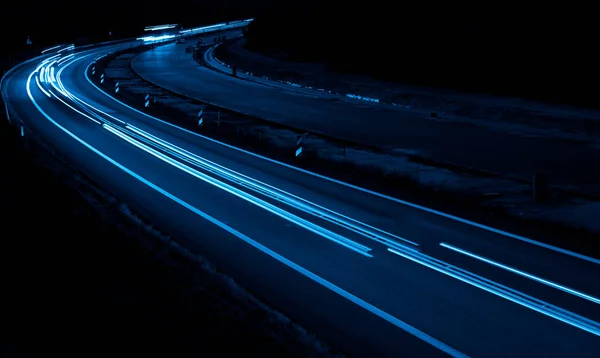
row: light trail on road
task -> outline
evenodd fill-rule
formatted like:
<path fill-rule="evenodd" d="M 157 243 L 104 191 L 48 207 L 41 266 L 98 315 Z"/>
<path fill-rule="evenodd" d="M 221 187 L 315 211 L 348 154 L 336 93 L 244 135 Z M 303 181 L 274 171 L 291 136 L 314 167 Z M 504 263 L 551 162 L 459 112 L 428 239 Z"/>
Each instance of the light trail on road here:
<path fill-rule="evenodd" d="M 120 103 L 113 97 L 108 105 L 101 101 L 108 95 L 95 86 L 87 86 L 90 65 L 85 62 L 98 59 L 121 48 L 115 46 L 106 49 L 59 54 L 46 58 L 27 73 L 25 89 L 28 99 L 42 119 L 72 140 L 82 150 L 93 154 L 90 163 L 106 162 L 138 183 L 176 204 L 183 210 L 197 216 L 287 267 L 383 322 L 408 333 L 444 353 L 456 357 L 489 353 L 479 342 L 511 342 L 523 352 L 549 352 L 540 344 L 569 344 L 570 349 L 586 346 L 600 335 L 600 325 L 592 318 L 599 317 L 597 293 L 577 288 L 588 281 L 556 270 L 541 275 L 547 262 L 575 266 L 574 271 L 593 278 L 597 262 L 530 244 L 525 240 L 504 240 L 515 235 L 343 183 L 250 153 L 185 130 Z M 348 324 L 337 326 L 336 330 L 370 332 L 375 336 L 368 339 L 394 351 L 393 340 L 376 337 L 378 330 L 386 331 L 386 326 L 378 322 L 376 330 Z M 356 196 L 355 204 L 339 204 L 323 193 L 316 194 L 310 188 L 327 185 L 341 192 L 341 197 Z M 207 190 L 231 204 L 245 203 L 247 212 L 216 210 L 221 204 L 197 199 L 208 195 Z M 497 249 L 498 260 L 474 253 L 482 243 Z M 252 230 L 242 224 L 245 215 L 265 218 Z M 243 165 L 252 160 L 255 167 L 269 166 L 276 169 L 258 175 Z M 502 329 L 505 320 L 528 329 L 525 334 Z M 547 327 L 563 333 L 570 341 L 553 342 Z M 306 183 L 300 187 L 282 175 L 287 171 L 294 177 L 302 175 Z M 328 312 L 313 302 L 308 312 L 327 318 Z M 589 314 L 583 314 L 575 298 L 592 304 Z M 364 213 L 372 200 L 383 208 L 377 213 Z M 185 214 L 151 208 L 161 216 L 177 217 Z M 268 237 L 271 229 L 287 233 L 276 239 Z M 488 333 L 474 340 L 463 336 L 461 328 L 473 335 Z M 277 285 L 294 287 L 296 283 L 278 279 Z M 506 273 L 518 277 L 518 290 Z M 310 297 L 296 298 L 287 295 L 299 305 Z M 436 225 L 445 228 L 444 235 L 430 228 Z M 503 248 L 510 245 L 519 249 L 507 253 Z M 436 224 L 425 227 L 419 224 L 424 221 Z M 453 329 L 445 329 L 445 321 L 450 322 Z M 112 147 L 120 147 L 120 151 L 110 153 Z M 54 133 L 52 138 L 65 145 Z M 565 295 L 559 297 L 547 288 Z M 506 353 L 512 350 L 496 345 Z M 36 128 L 45 128 L 38 120 Z M 343 303 L 335 301 L 334 306 L 341 307 Z M 191 238 L 202 234 L 194 231 Z M 312 244 L 324 251 L 312 249 Z"/>

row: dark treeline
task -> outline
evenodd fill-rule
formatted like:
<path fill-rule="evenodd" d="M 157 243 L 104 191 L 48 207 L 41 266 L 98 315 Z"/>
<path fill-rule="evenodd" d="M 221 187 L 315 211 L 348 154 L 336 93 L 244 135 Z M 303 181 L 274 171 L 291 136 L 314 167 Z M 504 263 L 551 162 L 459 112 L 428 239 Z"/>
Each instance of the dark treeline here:
<path fill-rule="evenodd" d="M 600 107 L 595 88 L 598 81 L 597 35 L 599 31 L 591 9 L 556 9 L 528 6 L 517 7 L 497 2 L 472 3 L 468 6 L 430 2 L 408 3 L 377 0 L 361 2 L 329 2 L 311 0 L 293 5 L 283 2 L 258 15 L 248 32 L 248 47 L 261 51 L 286 51 L 299 61 L 326 61 L 334 70 L 357 72 L 404 83 L 531 98 L 551 102 L 559 102 L 583 106 Z"/>

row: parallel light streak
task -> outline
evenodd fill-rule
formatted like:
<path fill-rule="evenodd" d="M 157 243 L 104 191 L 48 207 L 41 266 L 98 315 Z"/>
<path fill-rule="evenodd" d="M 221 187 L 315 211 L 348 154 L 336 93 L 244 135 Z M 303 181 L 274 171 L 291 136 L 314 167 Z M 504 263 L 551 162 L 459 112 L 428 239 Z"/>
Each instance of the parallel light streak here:
<path fill-rule="evenodd" d="M 443 247 L 475 259 L 524 277 L 568 293 L 598 304 L 600 304 L 600 299 L 595 297 L 570 288 L 556 283 L 508 266 L 486 258 L 469 252 L 454 246 L 442 242 L 439 245 Z"/>
<path fill-rule="evenodd" d="M 41 51 L 42 54 L 46 54 L 45 53 L 59 48 L 64 45 L 57 45 L 52 47 L 51 47 L 47 49 Z"/>
<path fill-rule="evenodd" d="M 396 247 L 414 249 L 403 246 L 399 241 L 418 247 L 416 243 L 392 234 L 349 217 L 267 184 L 237 172 L 201 157 L 130 125 L 80 99 L 65 89 L 58 75 L 57 81 L 59 88 L 53 83 L 57 90 L 72 100 L 105 116 L 124 124 L 126 128 L 144 137 L 138 139 L 176 157 L 220 176 L 261 194 L 265 195 L 307 213 L 332 223 L 392 248 Z M 98 116 L 94 113 L 84 108 L 89 113 L 104 123 L 112 123 Z M 60 74 L 69 65 L 60 68 Z"/>
<path fill-rule="evenodd" d="M 171 29 L 176 27 L 178 25 L 174 24 L 166 24 L 168 25 L 164 25 L 146 26 L 144 30 L 145 31 L 154 31 L 158 30 Z"/>
<path fill-rule="evenodd" d="M 424 254 L 406 250 L 397 250 L 389 248 L 387 250 L 392 253 L 448 276 L 502 298 L 547 316 L 600 337 L 600 323 L 591 320 L 527 295 L 523 293 L 467 271 L 451 265 L 445 262 Z"/>
<path fill-rule="evenodd" d="M 261 160 L 267 161 L 292 170 L 342 186 L 405 206 L 463 224 L 507 238 L 511 239 L 547 250 L 551 252 L 557 253 L 591 263 L 596 265 L 600 265 L 600 259 L 584 255 L 583 254 L 552 245 L 499 229 L 460 217 L 428 207 L 387 195 L 317 173 L 246 150 L 198 133 L 181 127 L 148 114 L 125 103 L 105 92 L 92 82 L 86 72 L 86 80 L 102 94 L 113 101 L 139 114 L 162 124 L 202 139 Z M 243 21 L 253 21 L 251 19 Z"/>
<path fill-rule="evenodd" d="M 73 58 L 75 54 L 73 53 L 69 54 L 68 55 L 63 57 L 58 61 L 57 65 L 61 65 L 63 63 L 67 60 Z"/>
<path fill-rule="evenodd" d="M 144 43 L 153 43 L 160 42 L 172 39 L 176 37 L 176 35 L 161 35 L 159 36 L 150 36 L 140 37 L 136 39 L 139 40 L 146 42 Z"/>
<path fill-rule="evenodd" d="M 114 126 L 103 124 L 104 128 L 128 142 L 150 154 L 175 167 L 193 176 L 222 190 L 234 195 L 299 226 L 318 235 L 352 250 L 367 257 L 374 257 L 368 252 L 372 250 L 367 247 L 321 227 L 307 220 L 301 218 L 277 207 L 265 201 L 250 195 L 241 190 L 213 178 L 176 161 L 169 157 L 139 142 L 123 133 Z"/>
<path fill-rule="evenodd" d="M 66 47 L 57 51 L 57 53 L 62 53 L 60 52 L 74 50 L 74 45 L 70 45 Z"/>
<path fill-rule="evenodd" d="M 46 90 L 44 90 L 40 83 L 38 76 L 36 76 L 35 79 L 36 79 L 36 83 L 39 89 L 47 96 L 51 98 L 50 92 L 49 94 Z"/>
<path fill-rule="evenodd" d="M 335 242 L 356 252 L 368 257 L 373 256 L 369 253 L 372 249 L 351 240 L 321 227 L 307 220 L 301 218 L 273 205 L 246 193 L 225 183 L 221 182 L 182 164 L 163 154 L 154 149 L 148 147 L 123 133 L 121 129 L 117 129 L 111 122 L 106 120 L 90 111 L 86 108 L 91 108 L 108 116 L 110 116 L 78 98 L 65 89 L 60 78 L 61 72 L 76 60 L 73 60 L 59 70 L 56 81 L 52 82 L 52 86 L 63 95 L 77 103 L 83 104 L 85 109 L 90 115 L 85 114 L 66 103 L 62 99 L 58 98 L 63 103 L 73 110 L 100 125 L 100 122 L 91 117 L 91 115 L 101 120 L 104 127 L 121 138 L 166 162 L 196 177 L 205 181 L 258 206 L 320 236 Z"/>
<path fill-rule="evenodd" d="M 457 358 L 467 358 L 468 356 L 391 315 L 321 277 L 270 249 L 231 227 L 218 220 L 163 189 L 127 168 L 89 144 L 52 119 L 38 104 L 33 97 L 30 87 L 31 78 L 34 74 L 33 72 L 28 78 L 26 86 L 28 96 L 38 111 L 51 123 L 75 140 L 91 151 L 127 174 L 169 199 L 217 226 L 261 251 L 317 283 L 346 299 L 416 337 L 451 356 Z"/>
<path fill-rule="evenodd" d="M 169 154 L 189 163 L 200 167 L 231 181 L 314 215 L 347 228 L 364 236 L 379 239 L 390 234 L 328 209 L 210 161 L 133 126 L 127 124 L 81 100 L 65 89 L 60 80 L 60 72 L 75 61 L 71 61 L 59 70 L 54 78 L 54 60 L 48 66 L 52 85 L 62 94 L 84 108 L 90 115 L 84 114 L 57 97 L 62 102 L 70 108 L 95 122 L 120 138 L 171 165 L 191 175 L 254 204 L 334 242 L 370 257 L 368 253 L 371 249 L 321 227 L 251 195 L 243 191 L 200 172 L 168 156 Z M 600 335 L 600 324 L 544 302 L 464 270 L 452 266 L 444 262 L 422 254 L 409 247 L 387 247 L 388 251 L 508 300 L 596 335 Z M 464 254 L 531 279 L 576 295 L 599 304 L 599 299 L 481 257 L 462 250 Z M 125 128 L 119 128 L 106 119 L 101 118 L 101 114 L 125 124 Z M 443 243 L 439 245 L 459 252 L 457 248 Z M 37 86 L 47 95 L 40 84 L 36 76 Z M 417 244 L 401 238 L 394 237 L 415 245 Z M 66 59 L 62 59 L 58 61 L 59 65 Z M 45 70 L 42 66 L 40 73 Z M 101 120 L 97 121 L 92 116 Z"/>
<path fill-rule="evenodd" d="M 397 236 L 344 215 L 278 188 L 225 167 L 172 144 L 151 134 L 129 125 L 125 127 L 149 140 L 167 148 L 172 153 L 176 156 L 224 178 L 239 184 L 249 189 L 260 193 L 320 218 L 355 232 L 389 246 L 394 246 L 398 245 L 398 241 L 403 241 L 418 248 L 419 244 Z"/>

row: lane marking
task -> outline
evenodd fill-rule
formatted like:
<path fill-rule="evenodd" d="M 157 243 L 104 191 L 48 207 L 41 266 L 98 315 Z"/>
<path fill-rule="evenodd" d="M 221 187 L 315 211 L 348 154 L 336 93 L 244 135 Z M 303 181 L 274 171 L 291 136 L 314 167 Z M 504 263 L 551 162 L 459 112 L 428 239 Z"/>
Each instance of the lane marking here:
<path fill-rule="evenodd" d="M 55 121 L 46 113 L 42 109 L 31 95 L 30 86 L 31 74 L 26 85 L 28 94 L 32 102 L 38 111 L 47 119 L 58 128 L 88 149 L 126 173 L 144 184 L 196 214 L 256 248 L 266 254 L 314 281 L 352 302 L 392 324 L 397 327 L 407 332 L 453 357 L 460 358 L 468 358 L 468 356 L 438 340 L 415 328 L 384 311 L 359 298 L 279 254 L 231 227 L 223 223 L 175 196 L 125 167 L 86 142 Z"/>
<path fill-rule="evenodd" d="M 137 147 L 179 169 L 220 189 L 234 195 L 286 220 L 291 222 L 322 237 L 334 242 L 365 256 L 370 257 L 374 257 L 369 253 L 372 249 L 326 229 L 307 220 L 301 218 L 273 205 L 240 190 L 208 176 L 182 164 L 155 150 L 145 146 L 129 137 L 121 134 L 122 129 L 118 129 L 114 124 L 104 119 L 97 114 L 90 112 L 88 108 L 84 107 L 83 109 L 103 122 L 102 126 L 113 133 Z M 100 122 L 76 109 L 57 97 L 61 102 L 78 113 L 99 124 Z M 69 98 L 74 97 L 63 87 L 64 91 L 63 95 Z M 53 84 L 56 89 L 59 91 L 62 90 Z M 68 65 L 59 70 L 63 71 Z M 56 82 L 61 82 L 59 77 Z"/>
<path fill-rule="evenodd" d="M 299 217 L 247 193 L 182 164 L 155 150 L 120 132 L 117 128 L 112 125 L 103 124 L 102 127 L 138 148 L 190 175 L 233 195 L 297 225 L 320 236 L 345 247 L 364 256 L 374 257 L 369 253 L 372 249 L 351 240 L 343 236 L 330 231 L 309 221 Z"/>
<path fill-rule="evenodd" d="M 87 107 L 82 108 L 103 122 L 102 126 L 107 130 L 148 153 L 187 173 L 203 181 L 253 204 L 265 210 L 297 225 L 318 235 L 352 250 L 362 255 L 369 257 L 374 257 L 369 253 L 372 249 L 322 227 L 307 220 L 301 218 L 271 204 L 255 197 L 243 191 L 231 186 L 178 162 L 154 149 L 148 147 L 133 139 L 129 133 L 126 136 L 123 132 L 130 132 L 130 130 L 124 130 L 95 113 L 91 113 Z M 63 87 L 65 96 L 69 97 L 75 97 Z M 75 111 L 96 122 L 93 118 L 75 109 Z M 67 104 L 67 107 L 74 108 Z M 84 104 L 86 103 L 80 100 Z"/>
<path fill-rule="evenodd" d="M 367 238 L 390 247 L 401 247 L 416 250 L 416 248 L 401 245 L 395 240 L 400 240 L 418 247 L 418 244 L 395 235 L 324 207 L 248 176 L 242 174 L 182 149 L 128 124 L 125 128 L 128 135 L 176 158 L 205 170 L 222 178 L 237 184 L 256 193 L 261 194 L 315 217 L 337 225 L 342 228 L 349 230 Z"/>
<path fill-rule="evenodd" d="M 133 126 L 79 98 L 65 88 L 60 77 L 63 70 L 79 59 L 72 61 L 59 70 L 57 76 L 57 81 L 66 96 L 84 106 L 86 111 L 109 125 L 110 120 L 106 121 L 102 116 L 113 119 L 124 125 L 126 129 L 135 133 L 128 134 L 158 149 L 195 166 L 199 167 L 260 194 L 265 195 L 287 205 L 356 233 L 368 239 L 376 241 L 389 247 L 406 247 L 397 241 L 401 241 L 418 247 L 419 244 L 367 224 L 329 209 L 243 174 L 211 161 Z"/>
<path fill-rule="evenodd" d="M 453 251 L 467 256 L 513 273 L 530 279 L 543 284 L 593 302 L 593 303 L 600 304 L 600 299 L 595 297 L 570 288 L 545 279 L 539 277 L 514 268 L 497 262 L 475 254 L 443 242 L 438 245 Z"/>
<path fill-rule="evenodd" d="M 397 250 L 388 248 L 389 252 L 451 277 L 487 292 L 562 322 L 600 337 L 600 323 L 599 323 L 543 301 L 511 288 L 500 284 L 432 257 L 419 253 L 412 252 L 407 250 Z"/>
<path fill-rule="evenodd" d="M 152 116 L 122 102 L 105 92 L 90 80 L 87 73 L 91 64 L 86 67 L 84 75 L 88 82 L 101 93 L 121 105 L 139 114 L 163 124 L 177 129 L 200 138 L 263 160 L 276 164 L 337 184 L 406 206 L 471 226 L 509 238 L 510 238 L 556 252 L 592 263 L 600 265 L 600 259 L 591 257 L 552 245 L 543 243 L 523 236 L 514 234 L 452 215 L 420 205 L 396 198 L 332 178 L 284 163 L 228 144 L 186 129 Z"/>

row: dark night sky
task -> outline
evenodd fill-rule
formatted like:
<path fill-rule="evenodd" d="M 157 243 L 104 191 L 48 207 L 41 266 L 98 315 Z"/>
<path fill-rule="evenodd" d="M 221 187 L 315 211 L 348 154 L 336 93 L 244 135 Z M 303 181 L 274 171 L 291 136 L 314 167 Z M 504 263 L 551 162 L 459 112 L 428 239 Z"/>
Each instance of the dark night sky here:
<path fill-rule="evenodd" d="M 540 22 L 549 23 L 543 28 L 546 35 L 550 28 L 554 29 L 552 36 L 536 36 L 536 43 L 542 37 L 554 41 L 573 27 L 596 22 L 581 18 L 587 12 L 582 9 L 572 9 L 568 15 L 563 6 L 552 11 L 547 6 L 543 8 L 527 7 L 511 7 L 505 3 L 488 2 L 476 9 L 475 4 L 452 4 L 421 2 L 390 2 L 383 0 L 372 0 L 367 3 L 355 3 L 338 0 L 308 0 L 298 1 L 252 0 L 110 0 L 87 2 L 60 0 L 31 2 L 14 0 L 3 4 L 1 27 L 8 43 L 23 44 L 28 35 L 37 42 L 70 41 L 79 36 L 94 36 L 97 41 L 105 38 L 110 30 L 116 35 L 132 36 L 137 34 L 145 25 L 165 23 L 181 23 L 185 26 L 195 26 L 217 21 L 257 16 L 264 8 L 273 8 L 281 17 L 296 16 L 303 7 L 309 11 L 301 17 L 322 17 L 333 23 L 347 20 L 342 26 L 352 34 L 354 29 L 373 25 L 380 28 L 384 22 L 392 28 L 399 24 L 411 22 L 410 33 L 397 34 L 393 37 L 418 38 L 421 33 L 431 31 L 441 22 L 450 21 L 451 27 L 478 27 L 477 23 L 486 24 L 495 23 L 500 30 L 505 31 L 517 23 L 527 28 L 525 32 L 534 33 Z M 384 37 L 392 34 L 383 29 Z"/>
<path fill-rule="evenodd" d="M 94 41 L 108 39 L 108 32 L 112 31 L 115 36 L 134 36 L 140 33 L 145 25 L 168 23 L 181 23 L 185 26 L 193 26 L 206 24 L 217 21 L 251 17 L 271 0 L 250 1 L 238 0 L 167 0 L 125 1 L 107 0 L 100 2 L 76 2 L 64 0 L 56 0 L 45 2 L 36 2 L 16 1 L 3 4 L 1 25 L 7 43 L 17 45 L 24 44 L 28 35 L 37 44 L 43 43 L 48 45 L 58 42 L 72 41 L 79 37 L 91 37 Z M 80 4 L 74 8 L 73 4 Z"/>
<path fill-rule="evenodd" d="M 469 70 L 479 72 L 474 76 L 487 85 L 495 80 L 480 75 L 496 76 L 512 84 L 527 81 L 547 87 L 548 82 L 557 88 L 582 87 L 575 81 L 593 83 L 600 75 L 596 67 L 600 57 L 596 53 L 597 34 L 600 30 L 593 8 L 561 4 L 538 6 L 516 6 L 507 2 L 463 3 L 452 2 L 371 0 L 367 2 L 352 2 L 337 0 L 152 0 L 76 2 L 63 0 L 29 2 L 16 0 L 2 5 L 3 50 L 8 54 L 19 53 L 29 35 L 34 43 L 32 51 L 59 43 L 72 42 L 80 44 L 110 40 L 108 34 L 111 30 L 115 38 L 132 37 L 141 34 L 144 26 L 178 22 L 187 27 L 204 25 L 221 21 L 257 17 L 267 8 L 271 20 L 263 22 L 262 40 L 299 52 L 333 58 L 343 67 L 354 58 L 358 67 L 365 68 L 364 59 L 357 57 L 356 45 L 368 43 L 382 52 L 377 65 L 389 78 L 387 68 L 396 68 L 401 61 L 407 69 L 420 64 L 436 84 L 440 75 L 431 69 L 437 68 L 444 74 L 455 74 L 463 84 Z M 423 78 L 421 72 L 400 70 L 403 74 L 412 73 L 414 78 Z M 385 58 L 389 65 L 380 64 Z"/>

